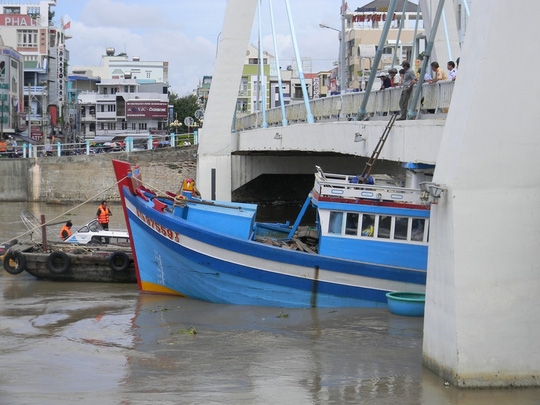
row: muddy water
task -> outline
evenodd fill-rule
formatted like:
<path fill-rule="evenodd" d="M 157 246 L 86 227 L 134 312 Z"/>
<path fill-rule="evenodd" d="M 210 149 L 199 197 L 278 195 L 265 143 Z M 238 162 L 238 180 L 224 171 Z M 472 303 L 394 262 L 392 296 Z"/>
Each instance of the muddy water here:
<path fill-rule="evenodd" d="M 395 316 L 383 309 L 328 309 L 306 310 L 217 305 L 181 298 L 138 294 L 135 285 L 87 283 L 60 283 L 40 281 L 25 273 L 14 276 L 3 271 L 0 275 L 0 404 L 12 405 L 115 404 L 121 405 L 150 404 L 435 404 L 483 405 L 500 404 L 540 404 L 540 389 L 464 391 L 445 386 L 444 382 L 421 365 L 422 319 Z M 5 241 L 24 229 L 17 219 L 22 204 L 1 204 L 0 239 Z M 72 215 L 73 224 L 82 224 L 93 215 L 96 207 L 92 206 Z M 50 217 L 67 210 L 63 207 L 39 205 L 29 207 Z M 120 208 L 112 206 L 117 222 L 121 225 Z"/>

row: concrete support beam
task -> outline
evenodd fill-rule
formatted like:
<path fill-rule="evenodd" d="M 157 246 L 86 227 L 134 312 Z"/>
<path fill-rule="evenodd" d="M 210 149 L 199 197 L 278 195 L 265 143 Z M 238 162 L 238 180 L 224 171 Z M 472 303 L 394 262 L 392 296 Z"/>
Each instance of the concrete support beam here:
<path fill-rule="evenodd" d="M 222 200 L 231 200 L 231 155 L 232 145 L 236 138 L 236 134 L 231 131 L 241 77 L 257 4 L 257 0 L 228 0 L 226 9 L 223 27 L 219 39 L 217 58 L 205 115 L 204 128 L 200 129 L 197 177 L 197 185 L 203 196 L 210 196 L 212 192 L 212 169 L 215 169 L 215 190 L 216 198 Z"/>
<path fill-rule="evenodd" d="M 471 15 L 461 63 L 437 161 L 434 181 L 446 186 L 447 190 L 432 211 L 427 285 L 423 351 L 424 364 L 453 384 L 462 387 L 540 386 L 540 352 L 537 347 L 540 330 L 540 251 L 537 244 L 540 237 L 540 139 L 537 128 L 539 83 L 532 81 L 509 92 L 501 82 L 501 49 L 511 49 L 512 55 L 528 55 L 527 66 L 539 66 L 540 53 L 529 51 L 537 46 L 535 36 L 530 35 L 540 11 L 540 3 L 520 0 L 511 3 L 501 0 L 477 0 Z M 485 108 L 496 100 L 496 110 Z"/>

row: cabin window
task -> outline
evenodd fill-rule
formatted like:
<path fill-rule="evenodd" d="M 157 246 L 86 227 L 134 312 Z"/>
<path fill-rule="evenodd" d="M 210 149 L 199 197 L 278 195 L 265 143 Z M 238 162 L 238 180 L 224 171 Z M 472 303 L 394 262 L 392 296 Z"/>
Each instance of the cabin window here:
<path fill-rule="evenodd" d="M 350 235 L 357 235 L 358 231 L 358 222 L 359 214 L 355 213 L 347 213 L 346 218 L 346 225 L 345 234 Z"/>
<path fill-rule="evenodd" d="M 403 217 L 397 217 L 395 218 L 394 239 L 399 240 L 407 240 L 408 234 L 409 218 Z"/>
<path fill-rule="evenodd" d="M 330 217 L 328 233 L 333 234 L 340 234 L 342 233 L 343 213 L 341 212 L 330 212 Z"/>
<path fill-rule="evenodd" d="M 415 218 L 412 221 L 411 241 L 423 241 L 424 239 L 424 233 L 426 220 L 424 219 Z M 428 239 L 426 234 L 426 241 Z"/>
<path fill-rule="evenodd" d="M 386 215 L 334 212 L 330 212 L 328 230 L 328 234 L 364 237 L 368 237 L 387 240 L 417 242 L 428 243 L 428 238 L 429 225 L 428 219 Z"/>
<path fill-rule="evenodd" d="M 362 232 L 362 236 L 373 237 L 374 233 L 375 215 L 366 214 L 362 214 L 362 227 L 361 225 Z"/>
<path fill-rule="evenodd" d="M 379 220 L 377 232 L 377 236 L 378 238 L 382 238 L 389 239 L 391 235 L 392 216 L 381 216 L 383 215 L 379 216 Z"/>

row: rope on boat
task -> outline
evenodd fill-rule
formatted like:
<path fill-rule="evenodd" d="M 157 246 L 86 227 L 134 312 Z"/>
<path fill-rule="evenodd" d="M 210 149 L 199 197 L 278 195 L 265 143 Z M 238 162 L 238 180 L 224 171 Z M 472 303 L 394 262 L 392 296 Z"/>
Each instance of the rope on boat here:
<path fill-rule="evenodd" d="M 7 241 L 0 243 L 1 244 L 6 244 L 11 243 L 14 239 L 18 239 L 31 233 L 35 232 L 40 231 L 42 226 L 51 225 L 53 221 L 57 220 L 63 216 L 77 209 L 87 203 L 94 200 L 98 197 L 117 185 L 128 177 L 126 176 L 103 190 L 97 193 L 93 196 L 87 199 L 87 200 L 63 213 L 54 218 L 51 219 L 42 224 L 38 227 L 33 228 Z"/>
<path fill-rule="evenodd" d="M 173 196 L 167 192 L 159 189 L 139 179 L 140 183 L 146 188 L 151 191 L 155 194 L 157 198 L 163 198 L 168 199 L 173 201 L 173 207 L 177 206 L 184 207 L 187 203 L 194 204 L 208 205 L 230 209 L 242 210 L 241 206 L 219 204 L 212 201 L 192 199 L 186 199 L 185 197 L 177 195 Z"/>

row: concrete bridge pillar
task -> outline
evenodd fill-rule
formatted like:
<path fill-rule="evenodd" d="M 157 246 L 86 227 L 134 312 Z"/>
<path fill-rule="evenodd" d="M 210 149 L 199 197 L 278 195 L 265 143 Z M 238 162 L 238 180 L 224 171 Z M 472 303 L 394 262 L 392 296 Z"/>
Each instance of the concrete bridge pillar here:
<path fill-rule="evenodd" d="M 424 364 L 455 385 L 462 387 L 540 386 L 540 353 L 538 346 L 540 331 L 540 187 L 540 137 L 538 133 L 538 99 L 540 84 L 535 78 L 534 68 L 540 64 L 540 53 L 530 51 L 537 48 L 537 39 L 531 33 L 540 12 L 540 3 L 527 1 L 479 0 L 474 3 L 453 96 L 438 157 L 434 181 L 448 188 L 432 211 L 424 332 L 423 354 Z M 517 78 L 518 70 L 531 70 L 531 80 Z M 517 60 L 523 60 L 524 66 L 517 66 Z"/>
<path fill-rule="evenodd" d="M 215 192 L 215 198 L 222 200 L 231 200 L 231 154 L 232 146 L 236 141 L 236 134 L 231 132 L 233 120 L 243 67 L 257 5 L 257 0 L 228 0 L 224 20 L 224 24 L 219 39 L 216 64 L 205 114 L 204 126 L 199 132 L 199 141 L 197 179 L 197 186 L 205 198 L 212 198 L 212 187 Z"/>

